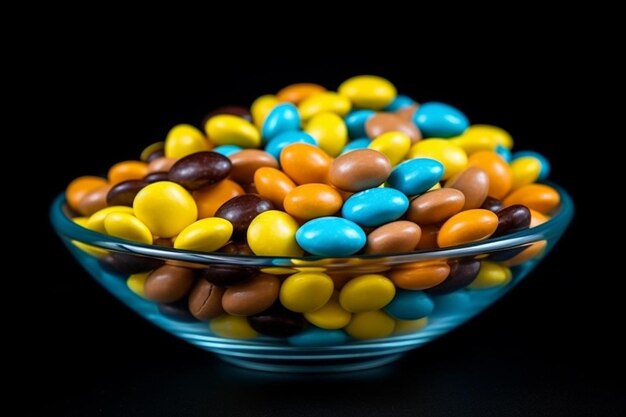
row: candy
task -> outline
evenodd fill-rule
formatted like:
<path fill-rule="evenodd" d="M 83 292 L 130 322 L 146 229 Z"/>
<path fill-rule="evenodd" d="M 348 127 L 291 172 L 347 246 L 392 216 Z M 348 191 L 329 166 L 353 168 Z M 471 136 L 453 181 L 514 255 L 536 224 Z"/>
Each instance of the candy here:
<path fill-rule="evenodd" d="M 339 157 L 332 162 L 329 174 L 329 180 L 332 185 L 342 190 L 355 192 L 377 187 L 385 182 L 391 173 L 391 164 L 388 158 L 380 152 L 368 149 L 363 149 L 359 150 L 355 150 Z"/>
<path fill-rule="evenodd" d="M 550 163 L 535 151 L 512 152 L 513 140 L 506 131 L 491 125 L 470 125 L 462 111 L 438 101 L 421 104 L 398 93 L 389 81 L 376 76 L 355 76 L 342 83 L 336 93 L 314 83 L 291 84 L 275 94 L 258 97 L 250 107 L 228 106 L 210 111 L 201 123 L 207 134 L 188 124 L 174 126 L 163 141 L 145 147 L 138 160 L 130 159 L 111 165 L 106 178 L 86 176 L 72 181 L 66 191 L 68 213 L 77 225 L 115 238 L 155 247 L 155 252 L 176 249 L 171 257 L 119 251 L 96 240 L 82 243 L 75 234 L 67 239 L 74 247 L 93 257 L 106 273 L 123 277 L 130 292 L 155 303 L 153 312 L 168 320 L 207 326 L 215 337 L 249 339 L 261 336 L 280 338 L 293 346 L 314 348 L 415 333 L 425 328 L 431 317 L 435 333 L 449 316 L 462 310 L 477 311 L 494 292 L 480 290 L 506 286 L 524 267 L 509 269 L 542 255 L 549 243 L 542 237 L 519 244 L 501 237 L 543 224 L 560 205 L 559 191 L 541 183 L 550 172 Z M 477 255 L 470 244 L 500 237 L 493 247 Z"/>
<path fill-rule="evenodd" d="M 394 168 L 388 179 L 389 185 L 394 188 L 403 192 L 408 196 L 418 195 L 427 191 L 432 187 L 437 184 L 443 175 L 444 167 L 441 163 L 435 160 L 427 158 L 416 158 L 401 163 Z"/>
<path fill-rule="evenodd" d="M 179 184 L 189 190 L 195 190 L 208 185 L 214 184 L 226 178 L 230 172 L 232 164 L 230 160 L 224 156 L 214 152 L 198 152 L 179 159 L 169 170 L 169 180 Z"/>
<path fill-rule="evenodd" d="M 148 227 L 153 234 L 162 237 L 170 237 L 175 236 L 197 219 L 198 211 L 195 201 L 189 193 L 181 186 L 172 182 L 157 182 L 144 187 L 137 195 L 134 200 L 133 205 L 134 214 Z"/>
<path fill-rule="evenodd" d="M 379 226 L 383 224 L 397 219 L 405 213 L 409 204 L 408 198 L 404 194 L 397 190 L 392 188 L 374 188 L 359 192 L 351 196 L 344 204 L 342 210 L 343 217 L 356 223 L 363 226 Z"/>
<path fill-rule="evenodd" d="M 255 277 L 245 282 L 228 287 L 225 291 L 222 298 L 222 308 L 229 314 L 237 316 L 248 316 L 260 313 L 272 306 L 278 297 L 280 288 L 280 284 L 278 280 L 275 276 L 266 274 L 260 274 Z"/>
<path fill-rule="evenodd" d="M 436 102 L 428 102 L 422 104 L 417 110 L 413 117 L 414 124 L 418 127 L 425 137 L 438 137 L 447 138 L 459 135 L 465 131 L 469 125 L 467 117 L 457 109 L 447 104 Z"/>
<path fill-rule="evenodd" d="M 298 229 L 296 235 L 296 239 L 299 246 L 311 254 L 321 256 L 347 256 L 355 253 L 362 249 L 366 242 L 366 236 L 362 229 L 355 223 L 349 220 L 338 217 L 321 217 L 307 222 Z"/>

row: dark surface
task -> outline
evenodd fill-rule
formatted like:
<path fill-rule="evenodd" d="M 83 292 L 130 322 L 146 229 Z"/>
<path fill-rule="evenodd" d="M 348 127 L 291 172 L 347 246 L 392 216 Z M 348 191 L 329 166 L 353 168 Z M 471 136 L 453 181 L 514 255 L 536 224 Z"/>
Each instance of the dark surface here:
<path fill-rule="evenodd" d="M 593 276 L 584 272 L 586 264 L 600 260 L 599 247 L 579 236 L 587 227 L 591 204 L 578 181 L 580 157 L 562 150 L 580 133 L 574 92 L 560 77 L 562 68 L 513 55 L 498 58 L 498 65 L 480 66 L 470 64 L 411 66 L 404 63 L 348 57 L 329 65 L 323 57 L 307 62 L 278 60 L 250 65 L 222 58 L 223 65 L 200 65 L 192 55 L 185 66 L 164 66 L 170 56 L 164 50 L 154 62 L 126 55 L 85 53 L 71 60 L 61 50 L 55 62 L 61 63 L 43 78 L 54 117 L 47 127 L 42 152 L 51 156 L 41 172 L 47 172 L 40 216 L 47 224 L 46 211 L 53 197 L 75 176 L 102 173 L 119 160 L 137 158 L 145 145 L 162 139 L 171 125 L 184 122 L 198 125 L 204 114 L 221 105 L 250 103 L 259 94 L 274 92 L 290 82 L 311 81 L 334 89 L 344 78 L 359 73 L 373 73 L 388 77 L 402 91 L 421 101 L 440 99 L 462 108 L 473 122 L 491 123 L 509 129 L 521 149 L 537 149 L 553 163 L 552 179 L 572 192 L 577 208 L 574 225 L 549 257 L 511 294 L 471 323 L 389 366 L 372 371 L 321 377 L 264 374 L 235 368 L 150 326 L 107 294 L 70 257 L 46 225 L 43 246 L 54 260 L 55 275 L 41 280 L 33 302 L 37 326 L 28 325 L 40 350 L 36 358 L 27 360 L 33 366 L 29 393 L 37 392 L 37 401 L 22 406 L 46 409 L 45 415 L 86 415 L 320 416 L 539 415 L 617 415 L 624 411 L 624 397 L 615 354 L 619 351 L 609 329 L 615 330 L 604 296 L 593 289 L 600 280 L 619 279 L 615 272 L 608 276 L 598 266 Z M 63 97 L 70 105 L 54 106 L 54 97 Z"/>

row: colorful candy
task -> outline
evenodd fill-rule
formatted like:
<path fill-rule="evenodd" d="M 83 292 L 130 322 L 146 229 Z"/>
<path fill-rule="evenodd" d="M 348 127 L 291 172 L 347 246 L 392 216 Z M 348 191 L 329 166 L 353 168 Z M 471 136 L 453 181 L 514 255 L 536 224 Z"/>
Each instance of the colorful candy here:
<path fill-rule="evenodd" d="M 207 322 L 214 336 L 238 339 L 278 337 L 297 347 L 328 346 L 418 332 L 459 306 L 471 303 L 478 292 L 509 284 L 517 273 L 514 267 L 542 255 L 548 245 L 544 239 L 479 255 L 448 257 L 449 249 L 519 232 L 546 222 L 560 205 L 559 191 L 543 183 L 552 168 L 545 157 L 533 151 L 512 152 L 513 140 L 506 131 L 491 125 L 470 125 L 466 115 L 451 105 L 436 102 L 418 103 L 409 97 L 397 94 L 396 88 L 382 77 L 366 75 L 349 78 L 334 92 L 314 83 L 291 84 L 276 93 L 259 97 L 250 107 L 228 106 L 209 112 L 201 125 L 206 132 L 184 123 L 173 127 L 162 141 L 147 146 L 138 158 L 112 164 L 105 178 L 84 175 L 68 184 L 65 198 L 76 225 L 140 245 L 153 245 L 195 252 L 199 262 L 192 265 L 175 258 L 152 258 L 117 252 L 93 242 L 70 241 L 76 248 L 96 258 L 107 272 L 123 275 L 130 295 L 159 303 L 157 313 L 170 320 Z M 400 255 L 443 248 L 447 249 L 406 260 Z M 249 259 L 254 256 L 262 257 L 259 264 Z M 238 261 L 228 262 L 212 253 Z"/>

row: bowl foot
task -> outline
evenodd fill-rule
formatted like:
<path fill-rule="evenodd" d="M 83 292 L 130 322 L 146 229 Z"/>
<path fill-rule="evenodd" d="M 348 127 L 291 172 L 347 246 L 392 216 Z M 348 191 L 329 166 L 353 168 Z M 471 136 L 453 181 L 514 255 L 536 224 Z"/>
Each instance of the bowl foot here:
<path fill-rule="evenodd" d="M 230 364 L 249 369 L 267 372 L 292 373 L 324 373 L 347 372 L 366 370 L 388 364 L 401 358 L 404 354 L 399 353 L 371 358 L 362 358 L 331 360 L 306 360 L 302 361 L 284 360 L 271 360 L 251 358 L 234 357 L 225 355 L 217 355 L 220 359 Z"/>

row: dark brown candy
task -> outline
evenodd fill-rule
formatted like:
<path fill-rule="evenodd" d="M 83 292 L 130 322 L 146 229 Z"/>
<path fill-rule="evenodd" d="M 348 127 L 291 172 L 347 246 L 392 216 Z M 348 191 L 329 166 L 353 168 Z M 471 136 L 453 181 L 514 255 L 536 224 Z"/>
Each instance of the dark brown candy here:
<path fill-rule="evenodd" d="M 206 321 L 211 318 L 219 316 L 224 312 L 221 301 L 224 291 L 224 289 L 206 281 L 201 279 L 196 283 L 189 296 L 188 305 L 189 312 L 196 318 L 202 321 Z"/>
<path fill-rule="evenodd" d="M 219 286 L 229 286 L 241 283 L 257 274 L 256 269 L 235 265 L 211 265 L 203 274 L 202 276 L 206 281 Z"/>
<path fill-rule="evenodd" d="M 183 298 L 188 292 L 193 284 L 195 275 L 193 269 L 169 265 L 164 265 L 151 273 L 145 281 L 144 290 L 147 298 L 151 300 L 163 303 L 169 303 L 177 301 Z"/>
<path fill-rule="evenodd" d="M 146 157 L 146 161 L 144 161 L 149 163 L 158 158 L 164 157 L 165 155 L 164 149 L 162 147 L 161 149 L 157 149 L 152 152 Z"/>
<path fill-rule="evenodd" d="M 296 313 L 286 309 L 280 303 L 276 303 L 269 309 L 260 313 L 247 318 L 249 324 L 254 330 L 261 334 L 274 337 L 288 337 L 300 332 L 306 327 L 306 322 L 302 314 Z"/>
<path fill-rule="evenodd" d="M 220 207 L 215 214 L 215 217 L 223 218 L 229 221 L 233 226 L 233 236 L 238 237 L 244 235 L 253 219 L 260 213 L 273 209 L 272 203 L 258 195 L 254 194 L 246 194 L 234 197 L 229 200 Z"/>
<path fill-rule="evenodd" d="M 162 172 L 155 172 L 147 174 L 143 179 L 144 182 L 148 183 L 152 183 L 162 181 L 169 181 L 169 173 L 164 171 L 160 171 Z"/>
<path fill-rule="evenodd" d="M 496 230 L 492 236 L 493 237 L 501 236 L 526 229 L 530 226 L 531 218 L 530 210 L 526 206 L 520 205 L 512 205 L 496 212 L 498 219 L 498 225 Z"/>
<path fill-rule="evenodd" d="M 188 300 L 184 299 L 173 303 L 166 303 L 158 305 L 158 309 L 161 314 L 172 320 L 183 322 L 197 322 L 197 319 L 192 315 L 188 309 L 187 305 L 187 301 Z"/>
<path fill-rule="evenodd" d="M 157 259 L 135 255 L 131 255 L 120 253 L 112 252 L 98 260 L 104 269 L 115 274 L 121 274 L 125 276 L 128 275 L 137 273 L 150 271 L 161 266 L 163 262 Z"/>
<path fill-rule="evenodd" d="M 147 185 L 147 182 L 140 180 L 128 180 L 114 185 L 109 191 L 106 197 L 107 205 L 110 206 L 128 206 L 132 207 L 135 196 L 139 193 L 139 191 Z"/>
<path fill-rule="evenodd" d="M 488 196 L 483 203 L 480 208 L 488 210 L 494 212 L 494 213 L 498 211 L 503 208 L 503 203 L 499 200 L 495 198 Z"/>
<path fill-rule="evenodd" d="M 220 107 L 214 110 L 209 113 L 203 118 L 201 126 L 204 127 L 209 119 L 214 116 L 226 114 L 227 115 L 232 115 L 241 117 L 250 122 L 252 122 L 252 116 L 249 110 L 242 106 L 232 105 Z"/>
<path fill-rule="evenodd" d="M 218 252 L 233 254 L 238 255 L 253 256 L 255 255 L 247 243 L 244 238 L 244 240 L 239 240 L 231 242 L 225 246 L 219 249 Z"/>
<path fill-rule="evenodd" d="M 463 260 L 450 263 L 450 272 L 447 278 L 439 284 L 426 290 L 427 293 L 439 295 L 448 294 L 460 289 L 464 288 L 473 282 L 480 270 L 480 262 L 472 259 L 473 260 Z"/>
<path fill-rule="evenodd" d="M 190 190 L 195 190 L 205 186 L 217 183 L 227 177 L 231 171 L 232 166 L 231 162 L 227 157 L 215 152 L 205 151 L 207 152 L 199 152 L 185 156 L 176 162 L 169 171 L 169 180 L 175 182 Z"/>

